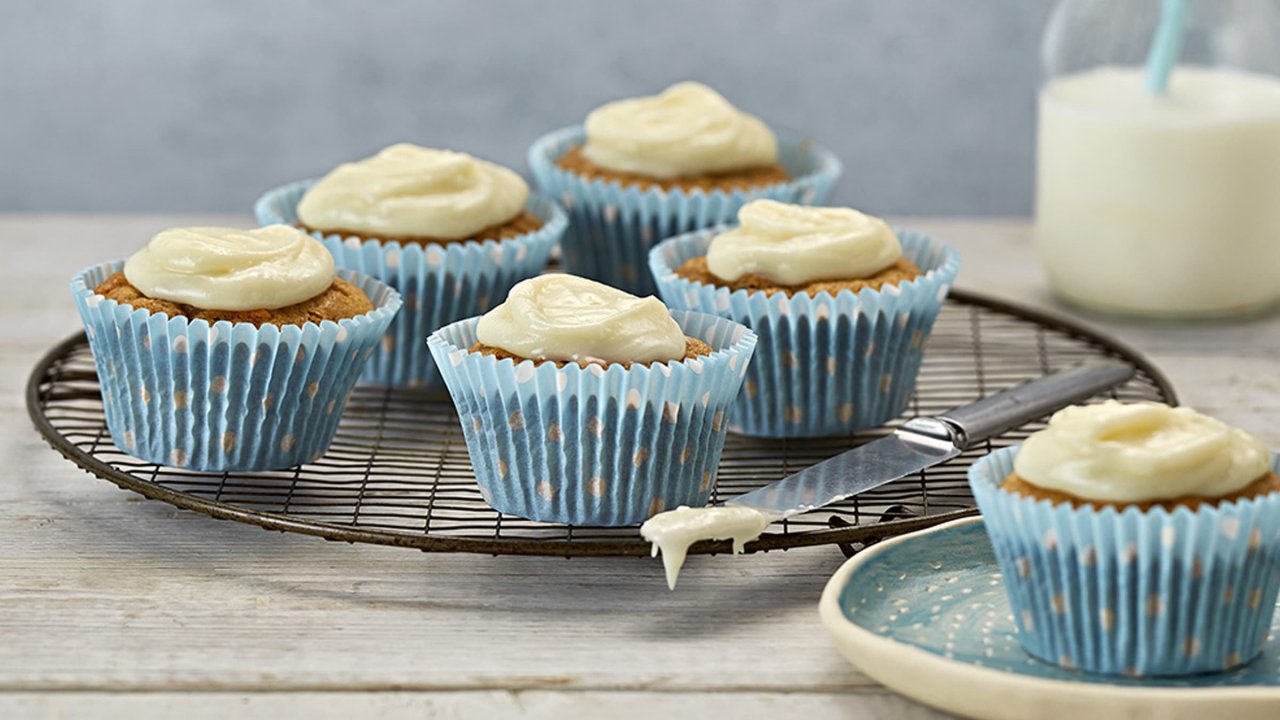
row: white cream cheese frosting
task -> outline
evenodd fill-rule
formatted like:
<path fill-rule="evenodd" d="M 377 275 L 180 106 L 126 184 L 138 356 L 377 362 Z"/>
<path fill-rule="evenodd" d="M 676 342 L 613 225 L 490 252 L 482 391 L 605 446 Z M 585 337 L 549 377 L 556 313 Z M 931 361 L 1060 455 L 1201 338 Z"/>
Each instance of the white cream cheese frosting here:
<path fill-rule="evenodd" d="M 778 151 L 776 135 L 760 120 L 737 109 L 711 88 L 696 82 L 682 82 L 671 86 L 658 95 L 620 100 L 606 104 L 590 113 L 585 122 L 586 142 L 582 151 L 589 160 L 606 169 L 658 178 L 665 178 L 722 172 L 769 165 L 777 161 Z"/>
<path fill-rule="evenodd" d="M 682 506 L 674 510 L 656 514 L 642 525 L 640 530 L 642 537 L 653 544 L 653 556 L 661 553 L 669 589 L 674 590 L 689 547 L 701 540 L 729 539 L 733 541 L 734 554 L 743 552 L 745 544 L 755 539 L 777 518 L 747 505 L 729 505 L 694 508 Z"/>
<path fill-rule="evenodd" d="M 471 238 L 480 230 L 510 221 L 524 209 L 530 191 L 526 182 L 514 171 L 460 152 L 424 148 L 410 144 L 396 144 L 369 158 L 341 165 L 310 187 L 297 207 L 298 219 L 312 229 L 350 231 L 373 237 L 428 237 L 452 240 Z"/>
<path fill-rule="evenodd" d="M 505 302 L 486 313 L 477 324 L 476 335 L 479 342 L 529 359 L 597 363 L 625 362 L 644 363 L 672 361 L 683 358 L 686 350 L 685 335 L 664 304 L 653 296 L 641 298 L 592 280 L 565 274 L 547 274 L 521 281 L 510 292 Z"/>
<path fill-rule="evenodd" d="M 149 297 L 206 309 L 235 311 L 282 308 L 302 302 L 323 293 L 335 280 L 334 258 L 322 244 L 304 232 L 290 226 L 277 224 L 250 230 L 221 227 L 191 227 L 166 230 L 155 235 L 146 246 L 127 260 L 123 271 L 128 282 Z"/>
<path fill-rule="evenodd" d="M 713 237 L 707 255 L 707 265 L 710 272 L 723 280 L 733 282 L 748 274 L 760 275 L 782 285 L 797 285 L 815 281 L 861 279 L 873 276 L 896 263 L 903 253 L 898 236 L 884 220 L 847 208 L 798 206 L 767 199 L 748 202 L 738 212 L 739 227 Z"/>
<path fill-rule="evenodd" d="M 1069 407 L 1053 415 L 1046 429 L 1029 436 L 1015 457 L 1014 470 L 1020 478 L 1038 487 L 1066 493 L 1083 499 L 1119 503 L 1138 503 L 1190 496 L 1220 497 L 1232 494 L 1266 474 L 1271 464 L 1271 454 L 1263 442 L 1243 431 L 1191 410 L 1150 403 L 1126 404 L 1110 401 L 1096 405 Z"/>

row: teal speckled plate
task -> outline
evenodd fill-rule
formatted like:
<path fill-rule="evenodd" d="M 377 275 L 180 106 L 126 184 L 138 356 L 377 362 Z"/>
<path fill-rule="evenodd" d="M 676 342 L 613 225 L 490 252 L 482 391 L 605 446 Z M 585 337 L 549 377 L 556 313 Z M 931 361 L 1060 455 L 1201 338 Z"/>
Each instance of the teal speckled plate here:
<path fill-rule="evenodd" d="M 1095 675 L 1067 670 L 1033 659 L 1021 649 L 993 551 L 980 518 L 967 518 L 877 544 L 851 558 L 826 585 L 820 608 L 822 619 L 842 654 L 865 674 L 912 699 L 954 713 L 991 720 L 1082 718 L 1101 720 L 1138 718 L 1187 719 L 1215 715 L 1233 720 L 1280 718 L 1280 647 L 1274 636 L 1280 625 L 1273 625 L 1273 636 L 1261 658 L 1233 672 L 1182 678 L 1136 679 Z"/>

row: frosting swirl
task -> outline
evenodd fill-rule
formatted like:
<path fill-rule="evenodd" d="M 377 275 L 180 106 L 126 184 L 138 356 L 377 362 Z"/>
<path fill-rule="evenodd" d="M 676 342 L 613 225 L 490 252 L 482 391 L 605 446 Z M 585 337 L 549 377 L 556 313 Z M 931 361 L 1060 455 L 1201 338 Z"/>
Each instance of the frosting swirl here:
<path fill-rule="evenodd" d="M 478 342 L 528 359 L 598 363 L 625 362 L 646 363 L 676 360 L 684 356 L 686 348 L 685 335 L 662 302 L 652 296 L 641 298 L 597 282 L 566 274 L 547 274 L 521 281 L 510 292 L 505 302 L 486 313 L 477 324 L 476 333 Z"/>
<path fill-rule="evenodd" d="M 671 86 L 659 95 L 621 100 L 609 103 L 591 112 L 585 120 L 586 141 L 582 152 L 593 163 L 610 170 L 663 178 L 721 172 L 768 165 L 776 163 L 778 152 L 776 136 L 761 120 L 738 110 L 711 88 L 696 82 L 683 82 Z"/>
<path fill-rule="evenodd" d="M 147 296 L 205 309 L 234 311 L 281 308 L 299 303 L 321 294 L 335 281 L 334 259 L 322 244 L 304 232 L 286 225 L 277 224 L 250 230 L 221 227 L 191 227 L 166 230 L 155 235 L 146 246 L 127 260 L 123 271 L 128 282 Z"/>
<path fill-rule="evenodd" d="M 746 204 L 738 211 L 739 227 L 716 236 L 711 243 L 706 257 L 709 271 L 723 280 L 733 282 L 748 274 L 760 275 L 782 285 L 797 285 L 820 280 L 860 279 L 870 277 L 893 265 L 903 254 L 896 233 L 883 220 L 848 208 L 798 206 L 760 198 Z"/>
<path fill-rule="evenodd" d="M 362 161 L 342 164 L 313 185 L 298 204 L 298 219 L 308 227 L 323 231 L 349 231 L 375 237 L 427 237 L 451 240 L 467 239 L 486 228 L 505 223 L 519 214 L 527 202 L 529 186 L 514 171 L 460 152 L 424 148 L 409 144 L 396 144 Z"/>
<path fill-rule="evenodd" d="M 1189 496 L 1220 497 L 1236 492 L 1267 473 L 1272 455 L 1261 441 L 1243 431 L 1191 410 L 1149 403 L 1127 404 L 1110 401 L 1097 405 L 1069 407 L 1053 415 L 1046 429 L 1029 436 L 1015 457 L 1014 470 L 1019 477 L 1038 487 L 1063 492 L 1083 499 L 1119 503 L 1137 503 Z"/>

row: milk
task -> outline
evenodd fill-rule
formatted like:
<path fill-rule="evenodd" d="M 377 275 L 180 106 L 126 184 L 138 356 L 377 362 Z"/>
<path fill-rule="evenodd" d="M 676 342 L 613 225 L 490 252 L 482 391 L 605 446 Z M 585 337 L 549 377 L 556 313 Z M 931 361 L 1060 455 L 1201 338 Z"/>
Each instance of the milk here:
<path fill-rule="evenodd" d="M 1280 300 L 1280 80 L 1242 72 L 1180 66 L 1174 71 L 1167 95 L 1146 94 L 1141 68 L 1107 67 L 1051 81 L 1040 93 L 1035 239 L 1054 288 L 1070 301 L 1106 311 L 1161 316 L 1215 315 L 1241 312 Z"/>

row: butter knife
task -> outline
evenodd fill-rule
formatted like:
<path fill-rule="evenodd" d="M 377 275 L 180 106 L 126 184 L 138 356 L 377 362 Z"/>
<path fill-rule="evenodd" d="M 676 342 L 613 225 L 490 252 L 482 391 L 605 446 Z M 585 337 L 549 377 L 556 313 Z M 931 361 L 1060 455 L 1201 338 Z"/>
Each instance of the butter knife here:
<path fill-rule="evenodd" d="M 986 440 L 1094 396 L 1129 380 L 1135 372 L 1131 366 L 1116 362 L 1089 363 L 1035 379 L 938 415 L 909 420 L 889 435 L 833 457 L 783 479 L 726 501 L 727 506 L 747 506 L 780 520 L 854 496 L 941 463 Z"/>

